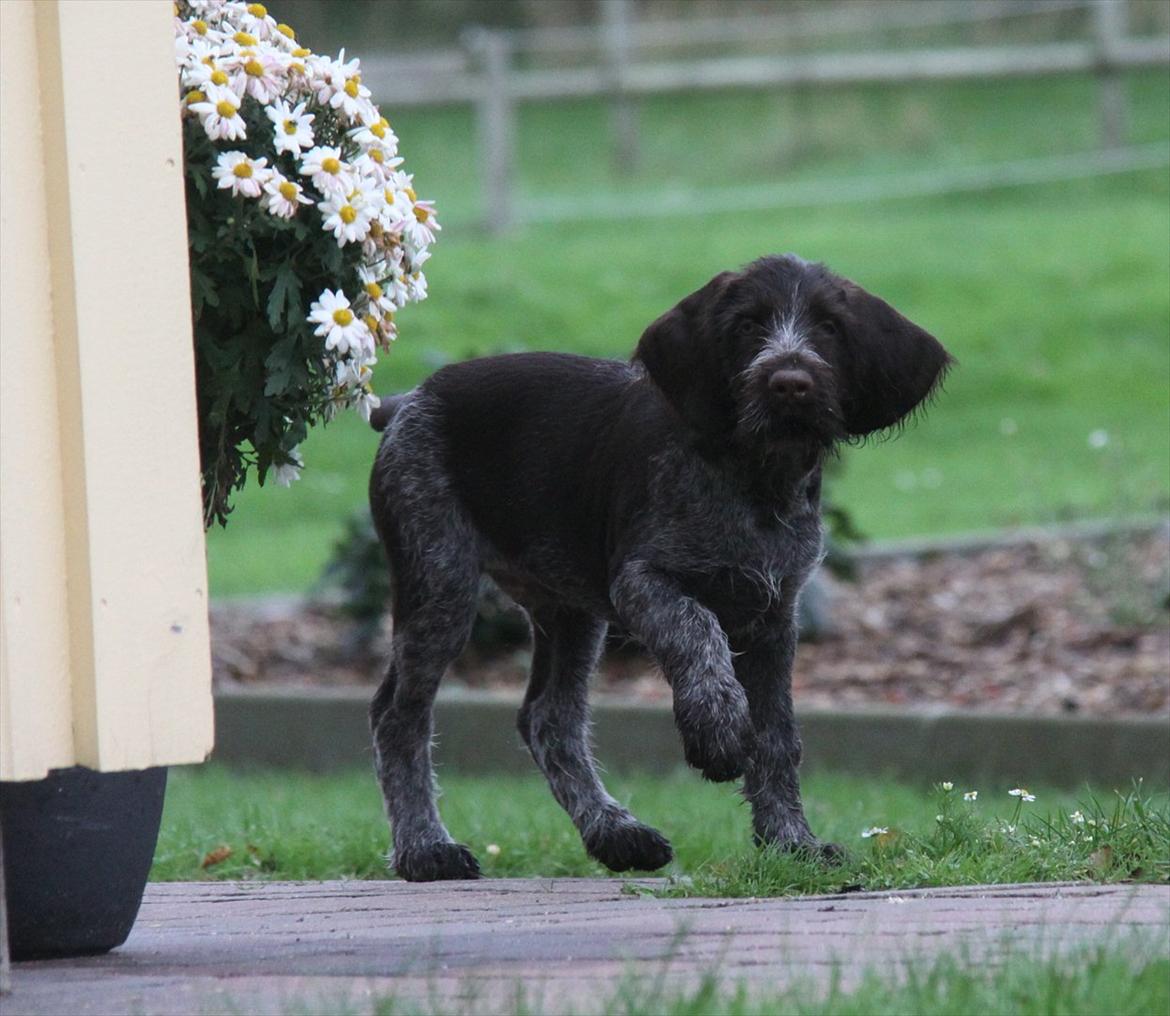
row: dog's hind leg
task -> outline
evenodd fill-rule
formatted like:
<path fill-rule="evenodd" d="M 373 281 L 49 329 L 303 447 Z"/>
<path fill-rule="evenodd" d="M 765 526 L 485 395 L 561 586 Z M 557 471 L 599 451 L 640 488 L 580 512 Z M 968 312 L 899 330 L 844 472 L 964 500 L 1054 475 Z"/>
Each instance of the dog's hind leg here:
<path fill-rule="evenodd" d="M 393 838 L 392 864 L 400 876 L 410 881 L 473 878 L 479 874 L 478 862 L 467 848 L 454 842 L 438 814 L 431 754 L 433 703 L 441 678 L 466 642 L 476 606 L 477 574 L 469 568 L 461 582 L 435 586 L 426 600 L 407 612 L 396 610 L 391 665 L 372 703 L 370 714 L 377 770 Z"/>
<path fill-rule="evenodd" d="M 547 778 L 553 794 L 578 828 L 588 853 L 613 871 L 657 870 L 673 858 L 669 843 L 659 832 L 639 822 L 605 791 L 597 772 L 589 741 L 588 683 L 600 655 L 607 624 L 577 611 L 545 609 L 532 612 L 534 647 L 531 680 L 518 719 L 518 728 L 537 764 Z"/>

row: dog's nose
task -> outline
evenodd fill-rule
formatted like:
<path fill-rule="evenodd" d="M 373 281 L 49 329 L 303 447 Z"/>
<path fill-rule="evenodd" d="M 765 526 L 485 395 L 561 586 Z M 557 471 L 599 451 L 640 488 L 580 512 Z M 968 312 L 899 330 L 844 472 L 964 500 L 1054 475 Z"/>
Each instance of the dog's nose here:
<path fill-rule="evenodd" d="M 798 369 L 780 369 L 771 374 L 768 380 L 768 388 L 778 396 L 800 399 L 808 395 L 812 390 L 813 382 L 811 375 L 806 371 Z"/>

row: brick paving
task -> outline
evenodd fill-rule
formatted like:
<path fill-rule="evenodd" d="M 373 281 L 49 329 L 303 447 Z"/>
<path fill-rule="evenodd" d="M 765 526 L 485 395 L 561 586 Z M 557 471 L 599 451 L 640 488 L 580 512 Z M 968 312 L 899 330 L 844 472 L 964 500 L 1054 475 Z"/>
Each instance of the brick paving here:
<path fill-rule="evenodd" d="M 724 984 L 763 993 L 799 980 L 822 985 L 836 969 L 847 986 L 867 967 L 894 972 L 905 962 L 949 954 L 971 963 L 992 963 L 1018 950 L 1032 957 L 1138 934 L 1170 952 L 1170 886 L 1033 885 L 974 887 L 780 899 L 656 899 L 636 890 L 658 882 L 614 879 L 503 879 L 455 883 L 352 882 L 278 883 L 177 883 L 149 885 L 136 927 L 125 945 L 107 956 L 13 964 L 13 993 L 0 1000 L 3 1014 L 367 1012 L 392 995 L 413 1011 L 513 1011 L 520 984 L 530 1011 L 597 1011 L 631 972 L 681 990 L 716 971 Z"/>

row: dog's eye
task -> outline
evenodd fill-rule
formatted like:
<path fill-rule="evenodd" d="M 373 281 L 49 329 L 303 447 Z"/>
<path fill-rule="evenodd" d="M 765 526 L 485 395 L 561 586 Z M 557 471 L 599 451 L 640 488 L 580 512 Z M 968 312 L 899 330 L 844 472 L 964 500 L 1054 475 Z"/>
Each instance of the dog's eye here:
<path fill-rule="evenodd" d="M 757 322 L 746 320 L 739 323 L 736 329 L 736 334 L 740 337 L 746 338 L 754 336 L 758 330 Z"/>
<path fill-rule="evenodd" d="M 832 320 L 824 320 L 821 324 L 821 331 L 828 337 L 836 337 L 839 333 L 837 326 Z"/>

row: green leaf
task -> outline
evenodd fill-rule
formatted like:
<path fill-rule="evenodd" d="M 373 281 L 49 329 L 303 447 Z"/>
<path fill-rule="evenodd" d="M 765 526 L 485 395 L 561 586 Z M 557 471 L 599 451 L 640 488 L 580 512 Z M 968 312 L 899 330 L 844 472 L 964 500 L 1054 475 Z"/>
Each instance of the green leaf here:
<path fill-rule="evenodd" d="M 267 315 L 269 324 L 273 331 L 279 334 L 292 327 L 294 323 L 303 313 L 300 280 L 287 264 L 283 264 L 277 273 L 267 301 Z"/>

